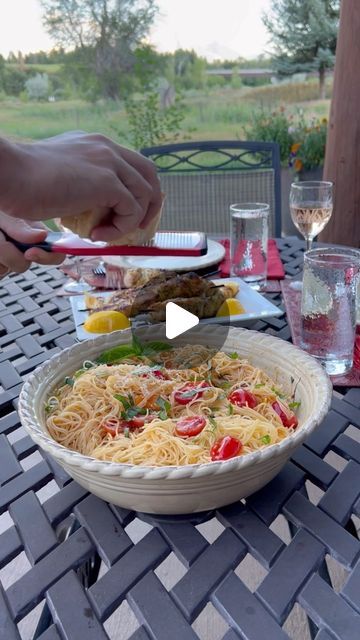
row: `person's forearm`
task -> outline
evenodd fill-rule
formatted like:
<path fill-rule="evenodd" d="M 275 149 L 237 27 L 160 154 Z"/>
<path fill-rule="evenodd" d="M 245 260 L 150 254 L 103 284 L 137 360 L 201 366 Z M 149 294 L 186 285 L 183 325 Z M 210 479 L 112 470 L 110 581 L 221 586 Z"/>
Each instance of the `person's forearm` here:
<path fill-rule="evenodd" d="M 21 197 L 23 185 L 28 173 L 28 169 L 26 166 L 26 157 L 27 159 L 26 145 L 13 143 L 4 138 L 0 137 L 0 210 L 4 211 L 10 215 L 17 215 L 14 208 L 17 198 Z"/>

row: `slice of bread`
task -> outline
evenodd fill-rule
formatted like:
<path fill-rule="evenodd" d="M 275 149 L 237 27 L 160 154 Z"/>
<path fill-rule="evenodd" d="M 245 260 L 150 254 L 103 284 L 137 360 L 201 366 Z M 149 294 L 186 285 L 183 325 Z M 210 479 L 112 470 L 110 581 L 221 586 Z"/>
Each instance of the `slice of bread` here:
<path fill-rule="evenodd" d="M 70 230 L 83 238 L 90 238 L 93 229 L 100 224 L 106 212 L 103 209 L 95 211 L 86 211 L 79 215 L 75 216 L 68 216 L 61 218 L 61 223 L 65 228 Z M 108 244 L 125 245 L 142 245 L 152 239 L 159 226 L 162 213 L 162 204 L 160 209 L 156 215 L 144 229 L 139 228 L 124 235 L 117 235 L 114 230 L 114 237 Z"/>

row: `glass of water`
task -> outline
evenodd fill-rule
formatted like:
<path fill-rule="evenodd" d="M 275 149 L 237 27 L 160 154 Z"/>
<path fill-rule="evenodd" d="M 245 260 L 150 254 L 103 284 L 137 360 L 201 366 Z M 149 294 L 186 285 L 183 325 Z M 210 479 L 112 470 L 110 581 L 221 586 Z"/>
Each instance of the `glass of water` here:
<path fill-rule="evenodd" d="M 69 293 L 78 294 L 87 293 L 93 291 L 95 287 L 87 283 L 84 279 L 82 269 L 82 265 L 81 260 L 79 256 L 73 256 L 73 264 L 76 271 L 77 279 L 66 283 L 64 286 L 64 290 Z M 54 221 L 57 226 L 60 230 L 66 232 L 70 230 L 62 225 L 61 218 L 55 218 Z"/>
<path fill-rule="evenodd" d="M 257 290 L 264 290 L 266 286 L 267 268 L 267 256 L 268 232 L 270 208 L 268 204 L 260 203 L 239 203 L 230 205 L 231 224 L 230 245 L 231 275 L 240 277 L 252 287 Z"/>
<path fill-rule="evenodd" d="M 301 347 L 312 355 L 320 360 L 329 375 L 341 375 L 352 369 L 355 336 L 356 316 L 356 298 L 360 269 L 360 252 L 356 250 L 337 248 L 321 248 L 308 251 L 304 258 L 304 269 L 301 308 Z"/>

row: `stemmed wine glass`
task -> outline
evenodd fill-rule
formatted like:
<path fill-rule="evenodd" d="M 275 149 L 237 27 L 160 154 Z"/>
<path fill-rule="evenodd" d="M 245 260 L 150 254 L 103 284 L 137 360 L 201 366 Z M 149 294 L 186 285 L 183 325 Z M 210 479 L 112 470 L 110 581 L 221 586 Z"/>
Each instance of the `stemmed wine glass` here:
<path fill-rule="evenodd" d="M 325 227 L 331 217 L 333 209 L 333 183 L 325 181 L 302 181 L 291 183 L 290 198 L 290 209 L 291 217 L 296 227 L 304 237 L 306 242 L 306 251 L 310 250 L 314 239 Z M 300 278 L 296 277 L 292 282 L 290 286 L 295 289 L 301 289 L 302 283 Z"/>
<path fill-rule="evenodd" d="M 94 290 L 94 287 L 87 283 L 84 279 L 82 273 L 81 265 L 81 261 L 79 256 L 74 256 L 73 263 L 75 267 L 77 275 L 77 280 L 72 280 L 64 285 L 64 290 L 70 293 L 80 294 L 89 292 Z M 70 230 L 63 225 L 60 218 L 56 218 L 54 221 L 59 230 L 69 232 Z"/>

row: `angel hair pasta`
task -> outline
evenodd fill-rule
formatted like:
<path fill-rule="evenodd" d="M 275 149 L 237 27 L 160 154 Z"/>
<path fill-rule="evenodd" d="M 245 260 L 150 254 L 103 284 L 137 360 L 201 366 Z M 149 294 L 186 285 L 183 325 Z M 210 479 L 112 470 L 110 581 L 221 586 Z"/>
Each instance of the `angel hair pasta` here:
<path fill-rule="evenodd" d="M 284 393 L 266 373 L 235 353 L 214 352 L 200 345 L 190 345 L 182 348 L 164 351 L 160 347 L 133 354 L 130 349 L 114 350 L 100 359 L 100 363 L 87 363 L 51 395 L 45 408 L 47 428 L 51 436 L 65 447 L 100 460 L 145 466 L 186 465 L 227 459 L 246 454 L 281 441 L 297 428 L 298 421 L 294 411 L 298 403 Z"/>

